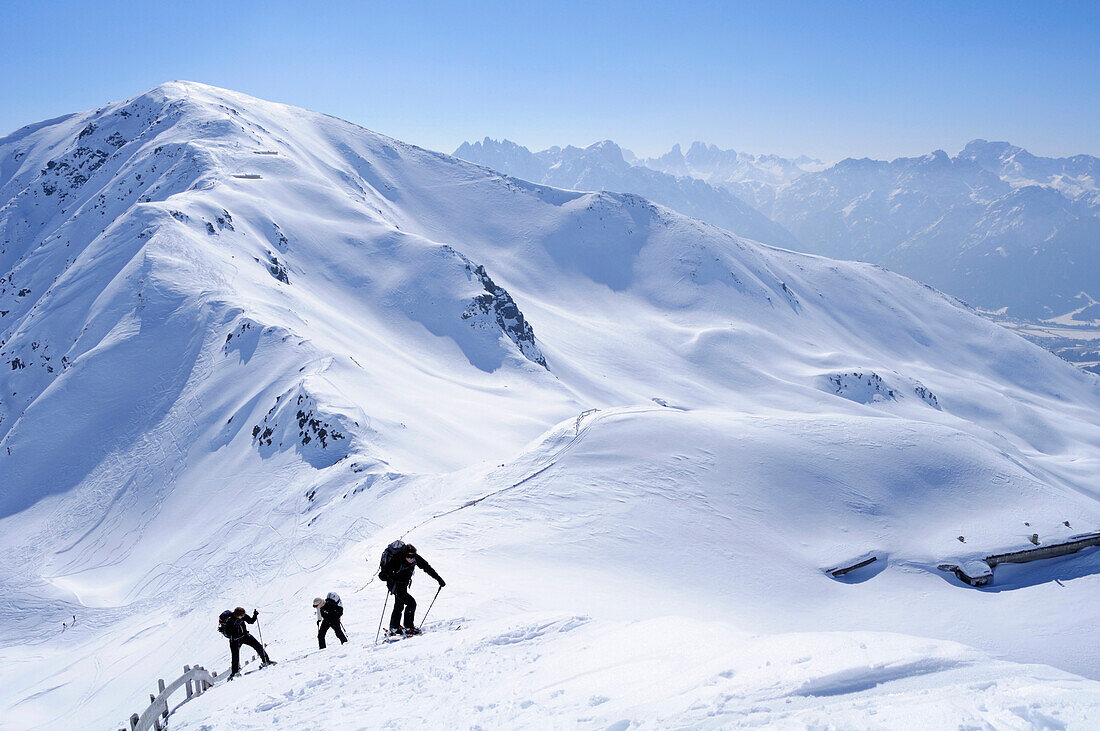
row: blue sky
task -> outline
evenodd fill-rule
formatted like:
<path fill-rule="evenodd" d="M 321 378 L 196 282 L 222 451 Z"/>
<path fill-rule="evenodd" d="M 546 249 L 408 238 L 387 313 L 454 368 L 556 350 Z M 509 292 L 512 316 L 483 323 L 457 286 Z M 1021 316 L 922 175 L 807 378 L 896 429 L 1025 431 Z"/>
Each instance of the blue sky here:
<path fill-rule="evenodd" d="M 81 2 L 0 0 L 0 135 L 28 123 L 126 98 L 172 78 L 199 81 L 335 115 L 403 140 L 448 153 L 467 139 L 507 137 L 537 150 L 556 143 L 582 145 L 609 138 L 646 156 L 697 139 L 740 150 L 837 159 L 846 156 L 894 157 L 944 149 L 953 154 L 971 138 L 1006 139 L 1044 155 L 1100 154 L 1100 3 L 1024 2 L 615 2 L 329 2 Z"/>

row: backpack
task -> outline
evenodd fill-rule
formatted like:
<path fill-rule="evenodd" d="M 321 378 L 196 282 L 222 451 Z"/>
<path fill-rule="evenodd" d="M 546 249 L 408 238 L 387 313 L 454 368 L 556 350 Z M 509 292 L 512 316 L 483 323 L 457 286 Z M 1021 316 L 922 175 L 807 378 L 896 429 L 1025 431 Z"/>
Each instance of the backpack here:
<path fill-rule="evenodd" d="M 333 602 L 338 606 L 342 606 L 341 600 L 338 594 L 334 592 L 327 593 L 327 600 Z"/>
<path fill-rule="evenodd" d="M 231 610 L 226 610 L 220 614 L 218 624 L 218 632 L 228 638 L 232 638 L 228 624 L 228 622 L 231 618 L 233 614 Z"/>
<path fill-rule="evenodd" d="M 405 545 L 401 540 L 394 540 L 382 553 L 380 563 L 379 578 L 386 582 L 392 578 L 394 573 L 392 569 L 392 565 L 404 551 Z"/>

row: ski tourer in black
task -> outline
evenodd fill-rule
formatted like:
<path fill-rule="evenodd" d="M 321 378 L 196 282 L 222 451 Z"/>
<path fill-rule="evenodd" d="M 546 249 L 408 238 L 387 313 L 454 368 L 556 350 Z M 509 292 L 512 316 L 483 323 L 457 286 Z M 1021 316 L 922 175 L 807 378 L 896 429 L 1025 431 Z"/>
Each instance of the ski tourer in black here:
<path fill-rule="evenodd" d="M 246 645 L 254 649 L 264 665 L 273 664 L 263 646 L 248 630 L 246 623 L 251 624 L 257 621 L 258 611 L 254 610 L 253 616 L 249 617 L 243 608 L 238 607 L 224 623 L 225 627 L 225 635 L 229 640 L 231 655 L 231 669 L 230 678 L 239 673 L 239 657 L 241 645 Z"/>
<path fill-rule="evenodd" d="M 391 561 L 388 567 L 387 587 L 394 597 L 395 604 L 390 618 L 390 634 L 402 632 L 402 614 L 404 622 L 404 633 L 416 632 L 415 621 L 416 601 L 408 592 L 416 566 L 422 569 L 437 582 L 441 588 L 446 585 L 444 581 L 425 559 L 418 554 L 414 546 L 409 544 L 404 546 L 403 551 Z"/>
<path fill-rule="evenodd" d="M 335 592 L 330 592 L 324 601 L 317 606 L 318 618 L 318 641 L 320 650 L 326 648 L 326 633 L 331 628 L 342 645 L 348 641 L 342 628 L 341 620 L 343 609 L 339 596 Z"/>

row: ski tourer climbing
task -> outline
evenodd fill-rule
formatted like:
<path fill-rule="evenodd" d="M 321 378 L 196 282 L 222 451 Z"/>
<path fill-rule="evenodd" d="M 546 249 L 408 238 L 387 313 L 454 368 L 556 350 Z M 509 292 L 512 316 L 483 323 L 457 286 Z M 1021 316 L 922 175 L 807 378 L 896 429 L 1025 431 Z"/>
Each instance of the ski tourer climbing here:
<path fill-rule="evenodd" d="M 326 649 L 326 636 L 329 629 L 333 629 L 336 636 L 342 644 L 347 643 L 347 638 L 343 630 L 341 620 L 343 609 L 340 597 L 334 592 L 330 592 L 324 600 L 318 598 L 314 600 L 314 606 L 317 610 L 318 642 L 320 649 Z"/>
<path fill-rule="evenodd" d="M 238 607 L 231 611 L 227 610 L 220 615 L 218 631 L 229 639 L 231 654 L 231 667 L 230 680 L 239 673 L 239 657 L 241 645 L 247 645 L 255 650 L 264 666 L 275 664 L 268 656 L 263 646 L 248 630 L 246 624 L 256 623 L 259 611 L 254 609 L 253 615 L 249 617 L 243 607 Z"/>
<path fill-rule="evenodd" d="M 401 634 L 409 635 L 420 633 L 415 624 L 416 601 L 408 592 L 415 568 L 419 567 L 439 583 L 440 590 L 447 584 L 423 557 L 419 555 L 415 546 L 396 541 L 384 550 L 380 566 L 379 577 L 387 582 L 388 591 L 394 596 L 394 607 L 392 612 L 388 631 L 390 635 Z"/>

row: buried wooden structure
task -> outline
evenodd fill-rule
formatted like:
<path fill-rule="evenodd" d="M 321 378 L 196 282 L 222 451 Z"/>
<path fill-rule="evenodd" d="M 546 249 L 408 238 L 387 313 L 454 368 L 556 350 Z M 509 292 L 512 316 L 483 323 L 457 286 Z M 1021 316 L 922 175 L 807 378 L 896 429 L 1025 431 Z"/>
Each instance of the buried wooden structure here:
<path fill-rule="evenodd" d="M 826 573 L 835 578 L 845 575 L 851 572 L 864 567 L 876 561 L 878 557 L 875 555 L 871 555 L 849 565 L 840 566 L 825 570 Z"/>
<path fill-rule="evenodd" d="M 1064 556 L 1077 552 L 1085 548 L 1100 545 L 1100 531 L 1072 537 L 1070 540 L 1029 549 L 990 555 L 982 559 L 973 559 L 957 564 L 945 563 L 938 566 L 941 570 L 953 572 L 959 579 L 972 586 L 985 586 L 993 580 L 993 568 L 1002 563 L 1028 563 L 1033 561 Z M 1039 538 L 1035 535 L 1031 539 L 1034 544 Z"/>
<path fill-rule="evenodd" d="M 208 671 L 200 666 L 184 666 L 184 673 L 170 684 L 166 685 L 163 679 L 158 680 L 159 695 L 150 694 L 150 704 L 142 714 L 132 714 L 128 720 L 129 729 L 122 728 L 118 731 L 146 731 L 151 728 L 159 731 L 167 726 L 161 721 L 169 715 L 168 699 L 173 693 L 182 688 L 186 688 L 186 700 L 201 694 L 212 687 L 216 681 L 217 673 Z"/>

